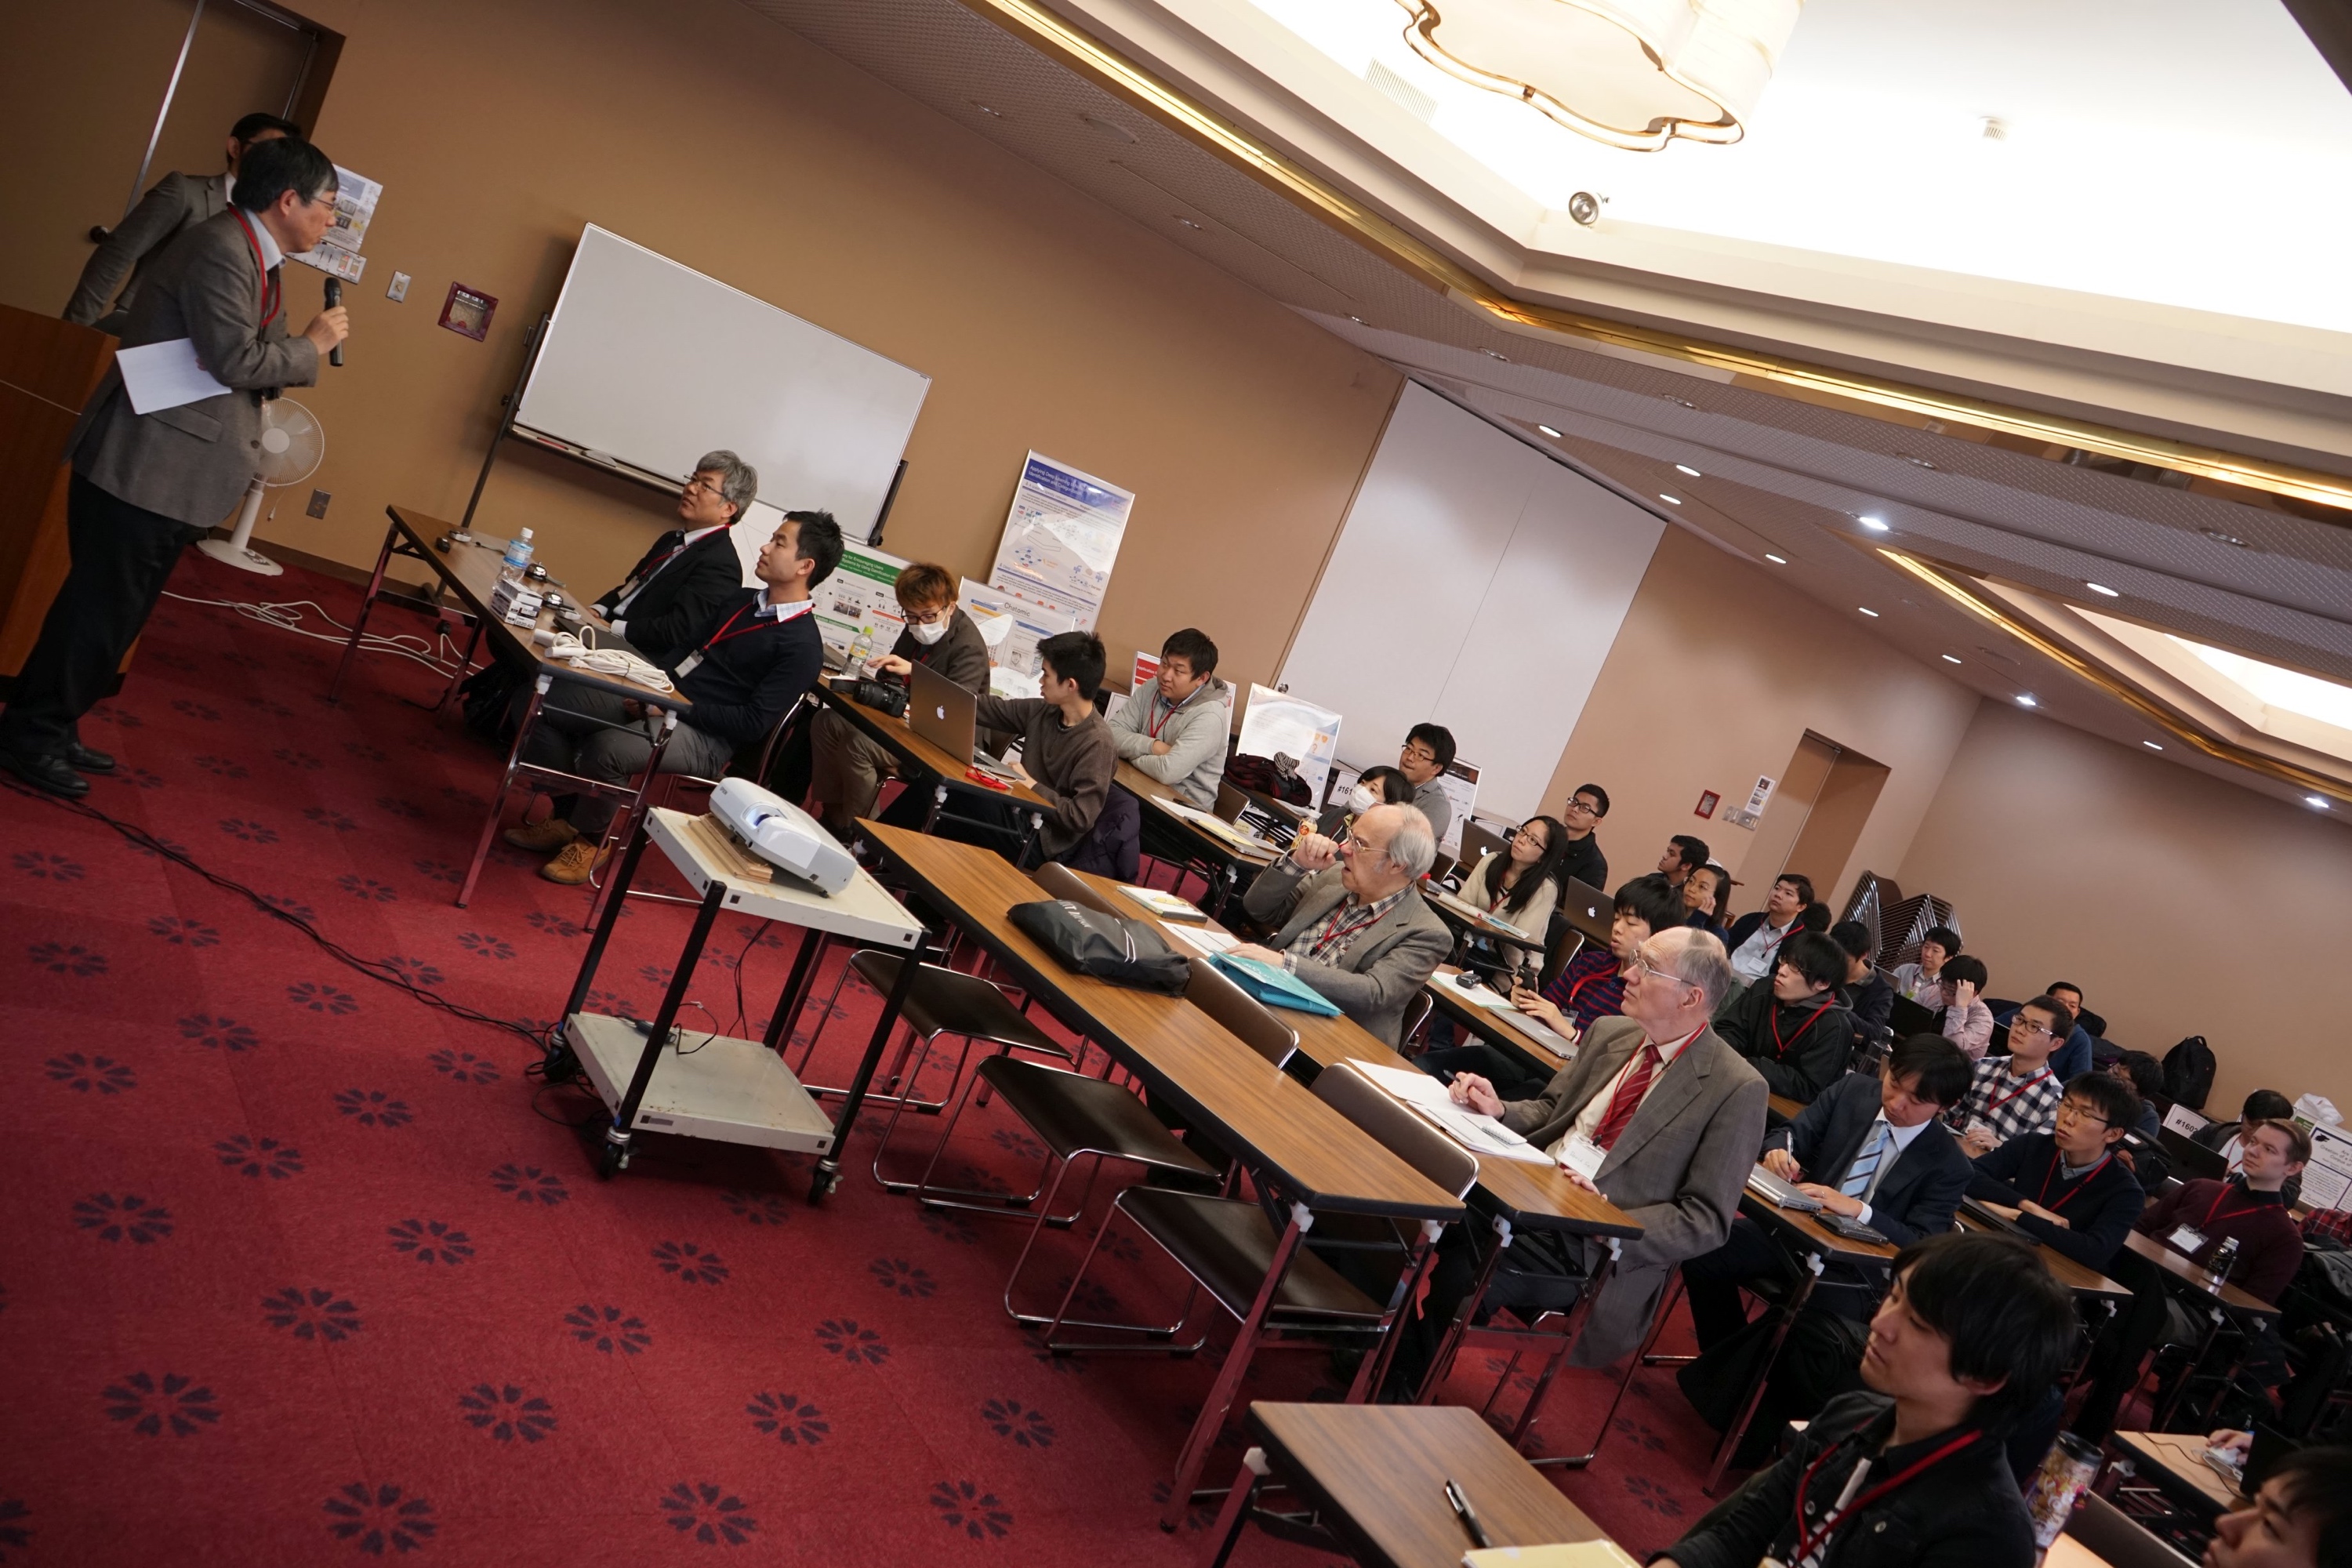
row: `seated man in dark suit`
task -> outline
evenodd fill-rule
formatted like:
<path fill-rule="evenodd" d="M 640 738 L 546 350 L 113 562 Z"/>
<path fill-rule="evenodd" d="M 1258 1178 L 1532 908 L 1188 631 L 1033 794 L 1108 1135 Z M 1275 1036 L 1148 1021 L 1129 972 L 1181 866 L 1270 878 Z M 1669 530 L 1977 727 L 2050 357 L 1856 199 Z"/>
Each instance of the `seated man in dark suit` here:
<path fill-rule="evenodd" d="M 650 662 L 665 665 L 692 650 L 688 641 L 708 627 L 719 605 L 738 595 L 742 588 L 740 563 L 730 531 L 758 493 L 758 472 L 731 451 L 720 449 L 702 456 L 676 506 L 679 525 L 660 535 L 625 580 L 596 601 L 595 609 Z"/>
<path fill-rule="evenodd" d="M 1453 948 L 1452 931 L 1421 896 L 1415 885 L 1434 861 L 1435 841 L 1424 817 L 1413 805 L 1381 805 L 1357 816 L 1344 846 L 1312 831 L 1298 832 L 1287 854 L 1261 874 L 1244 895 L 1244 907 L 1252 920 L 1278 928 L 1265 944 L 1242 944 L 1234 952 L 1286 969 L 1391 1047 L 1401 1041 L 1402 1013 Z"/>
<path fill-rule="evenodd" d="M 1595 1020 L 1576 1057 L 1538 1098 L 1504 1103 L 1476 1074 L 1458 1074 L 1449 1090 L 1455 1103 L 1493 1117 L 1559 1161 L 1570 1182 L 1605 1195 L 1644 1232 L 1622 1245 L 1613 1275 L 1597 1297 L 1569 1359 L 1576 1366 L 1605 1365 L 1639 1349 L 1675 1264 L 1718 1247 L 1727 1233 L 1763 1131 L 1767 1092 L 1762 1079 L 1717 1037 L 1707 1021 L 1733 978 L 1721 943 L 1708 933 L 1672 926 L 1643 943 L 1624 994 L 1622 1016 Z M 1528 1229 L 1512 1239 L 1486 1296 L 1487 1307 L 1508 1306 L 1527 1321 L 1575 1303 L 1608 1250 L 1555 1232 Z M 1392 1384 L 1417 1385 L 1441 1335 L 1466 1305 L 1486 1250 L 1497 1243 L 1484 1223 L 1448 1226 L 1440 1247 L 1424 1310 L 1399 1347 Z"/>
<path fill-rule="evenodd" d="M 1972 1067 L 1958 1047 L 1937 1036 L 1918 1035 L 1897 1043 L 1879 1075 L 1849 1074 L 1813 1100 L 1799 1117 L 1766 1138 L 1760 1163 L 1822 1203 L 1828 1212 L 1854 1217 L 1901 1247 L 1948 1230 L 1974 1169 L 1938 1115 L 1966 1094 Z M 1712 1349 L 1746 1325 L 1739 1288 L 1759 1278 L 1792 1279 L 1795 1263 L 1755 1221 L 1737 1219 L 1723 1247 L 1684 1263 L 1683 1277 L 1700 1349 Z M 1819 1281 L 1809 1303 L 1857 1322 L 1868 1320 L 1883 1279 L 1834 1272 Z"/>
<path fill-rule="evenodd" d="M 2033 1525 L 2005 1451 L 2004 1436 L 2034 1410 L 2062 1370 L 2077 1330 L 2072 1299 L 2032 1250 L 2005 1237 L 1947 1235 L 1907 1247 L 1894 1261 L 1894 1285 L 1873 1321 L 1859 1368 L 1864 1389 L 1832 1400 L 1778 1462 L 1758 1472 L 1652 1563 L 1654 1568 L 1754 1568 L 1761 1563 L 1859 1568 L 2030 1568 L 2037 1557 Z"/>
<path fill-rule="evenodd" d="M 1824 934 L 1801 931 L 1781 942 L 1772 973 L 1755 982 L 1717 1022 L 1717 1034 L 1762 1075 L 1774 1093 L 1806 1104 L 1849 1070 L 1856 1039 L 1854 1016 L 1841 1005 L 1838 990 L 1848 970 L 1847 953 Z"/>
<path fill-rule="evenodd" d="M 2114 1147 L 2137 1121 L 2138 1101 L 2129 1087 L 2105 1074 L 2084 1073 L 2065 1083 L 2052 1132 L 2026 1132 L 2011 1138 L 1977 1160 L 1968 1194 L 2036 1239 L 2091 1268 L 2104 1270 L 2143 1210 L 2144 1194 L 2126 1164 L 2114 1157 Z"/>
<path fill-rule="evenodd" d="M 755 565 L 764 589 L 739 589 L 667 669 L 677 689 L 693 704 L 661 753 L 659 771 L 719 777 L 740 749 L 762 740 L 822 671 L 822 642 L 812 615 L 811 590 L 831 574 L 843 553 L 842 534 L 830 512 L 787 512 Z M 614 786 L 626 784 L 647 765 L 664 715 L 605 689 L 568 681 L 558 683 L 545 699 L 525 749 L 525 760 Z M 539 875 L 567 886 L 585 882 L 611 854 L 601 844 L 619 804 L 611 795 L 561 795 L 548 822 L 506 835 L 518 847 L 556 849 Z"/>

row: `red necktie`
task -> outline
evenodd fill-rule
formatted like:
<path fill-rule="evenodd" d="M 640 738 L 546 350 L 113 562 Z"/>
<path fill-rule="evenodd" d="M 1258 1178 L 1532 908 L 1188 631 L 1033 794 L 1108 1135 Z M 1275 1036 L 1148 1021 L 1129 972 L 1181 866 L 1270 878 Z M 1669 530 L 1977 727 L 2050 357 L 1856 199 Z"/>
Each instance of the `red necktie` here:
<path fill-rule="evenodd" d="M 1592 1142 L 1603 1150 L 1611 1150 L 1634 1117 L 1663 1059 L 1654 1043 L 1645 1041 L 1634 1063 L 1622 1078 Z"/>

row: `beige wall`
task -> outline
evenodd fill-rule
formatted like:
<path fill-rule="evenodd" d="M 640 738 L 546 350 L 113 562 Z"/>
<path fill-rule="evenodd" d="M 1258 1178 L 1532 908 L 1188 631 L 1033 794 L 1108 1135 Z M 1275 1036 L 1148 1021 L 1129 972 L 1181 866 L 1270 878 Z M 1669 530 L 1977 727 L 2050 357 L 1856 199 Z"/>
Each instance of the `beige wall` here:
<path fill-rule="evenodd" d="M 1670 835 L 1688 831 L 1706 840 L 1738 879 L 1752 884 L 1757 873 L 1742 868 L 1756 833 L 1727 826 L 1722 812 L 1743 805 L 1759 773 L 1780 777 L 1808 728 L 1884 763 L 1890 775 L 1845 867 L 1794 867 L 1815 879 L 1821 897 L 1836 902 L 1861 869 L 1889 872 L 1905 856 L 1978 702 L 1976 695 L 1834 616 L 1769 574 L 1675 528 L 1667 529 L 1543 798 L 1550 811 L 1580 782 L 1598 782 L 1612 793 L 1612 811 L 1599 831 L 1615 880 L 1650 870 Z M 1693 810 L 1706 789 L 1725 797 L 1713 821 L 1697 818 Z M 1759 906 L 1764 889 L 1748 885 L 1735 902 L 1743 910 Z M 1791 626 L 1805 628 L 1799 647 L 1790 648 Z"/>
<path fill-rule="evenodd" d="M 1968 946 L 1989 964 L 1994 994 L 2022 999 L 2055 978 L 2077 981 L 2117 1043 L 2160 1056 L 2181 1037 L 2201 1033 L 2215 1048 L 2220 1068 L 2209 1110 L 2229 1114 L 2253 1088 L 2326 1094 L 2352 1115 L 2352 1077 L 2331 982 L 2340 972 L 2352 887 L 2352 831 L 2326 816 L 1990 701 L 1979 710 L 1897 875 L 1906 892 L 1932 891 L 1956 904 Z"/>
<path fill-rule="evenodd" d="M 1293 628 L 1399 384 L 1394 373 L 1242 284 L 730 0 L 458 5 L 452 0 L 302 0 L 307 16 L 349 36 L 316 134 L 331 156 L 385 185 L 364 283 L 351 289 L 350 365 L 300 397 L 322 417 L 330 455 L 313 483 L 335 496 L 327 521 L 303 520 L 294 493 L 261 536 L 351 565 L 372 563 L 390 501 L 454 519 L 464 505 L 531 319 L 552 303 L 581 225 L 593 220 L 933 376 L 885 546 L 985 575 L 1024 452 L 1033 447 L 1137 490 L 1139 499 L 1100 624 L 1115 668 L 1180 624 L 1198 623 L 1220 642 L 1228 675 L 1265 678 Z M 0 72 L 9 254 L 0 260 L 0 299 L 58 310 L 88 249 L 79 231 L 119 212 L 177 35 L 152 24 L 153 0 L 91 0 L 43 12 L 47 32 Z M 493 532 L 532 524 L 554 574 L 598 590 L 621 575 L 660 525 L 665 508 L 646 493 L 560 459 L 526 454 L 500 463 L 479 519 Z M 500 300 L 489 341 L 479 344 L 435 325 L 453 279 Z M 320 304 L 321 275 L 289 267 L 289 310 L 299 326 Z M 163 55 L 152 70 L 93 71 L 125 52 Z M 405 305 L 383 297 L 394 268 L 415 278 Z M 122 47 L 100 41 L 119 11 Z"/>

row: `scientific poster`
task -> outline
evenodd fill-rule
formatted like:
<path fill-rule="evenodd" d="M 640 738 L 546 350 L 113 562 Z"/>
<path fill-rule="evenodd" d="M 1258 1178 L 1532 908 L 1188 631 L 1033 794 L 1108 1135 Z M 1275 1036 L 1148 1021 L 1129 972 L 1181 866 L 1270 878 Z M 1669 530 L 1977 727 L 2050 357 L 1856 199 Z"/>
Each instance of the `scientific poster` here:
<path fill-rule="evenodd" d="M 1253 682 L 1244 713 L 1237 752 L 1270 759 L 1279 752 L 1298 759 L 1298 775 L 1307 787 L 1310 800 L 1319 800 L 1326 779 L 1334 764 L 1341 715 Z"/>
<path fill-rule="evenodd" d="M 1441 776 L 1439 783 L 1452 807 L 1447 832 L 1439 843 L 1439 852 L 1450 857 L 1458 857 L 1463 826 L 1472 818 L 1480 772 L 1477 766 L 1462 762 L 1457 758 Z"/>
<path fill-rule="evenodd" d="M 836 569 L 814 591 L 814 616 L 829 657 L 842 658 L 860 631 L 870 632 L 875 653 L 887 652 L 904 629 L 904 619 L 896 595 L 895 582 L 907 561 L 866 545 L 847 542 Z"/>
<path fill-rule="evenodd" d="M 335 218 L 316 248 L 291 258 L 351 281 L 358 281 L 366 263 L 360 254 L 382 194 L 382 184 L 337 165 L 338 184 Z"/>
<path fill-rule="evenodd" d="M 1050 610 L 1067 611 L 1076 629 L 1094 629 L 1134 500 L 1133 493 L 1032 451 L 1027 454 L 989 580 L 990 585 Z"/>
<path fill-rule="evenodd" d="M 1040 607 L 1003 590 L 961 578 L 958 602 L 979 627 L 991 657 L 991 692 L 1004 697 L 1036 697 L 1040 694 L 1039 668 L 1036 647 L 1044 638 L 1075 627 L 1070 613 Z"/>

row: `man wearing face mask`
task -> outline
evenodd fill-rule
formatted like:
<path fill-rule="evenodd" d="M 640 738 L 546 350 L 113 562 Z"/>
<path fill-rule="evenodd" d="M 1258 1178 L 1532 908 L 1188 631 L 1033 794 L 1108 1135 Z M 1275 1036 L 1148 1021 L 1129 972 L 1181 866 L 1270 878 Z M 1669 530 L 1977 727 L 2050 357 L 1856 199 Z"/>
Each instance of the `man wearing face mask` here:
<path fill-rule="evenodd" d="M 869 679 L 905 684 L 919 663 L 977 695 L 987 693 L 990 669 L 988 653 L 978 626 L 956 603 L 956 577 L 940 564 L 918 561 L 902 569 L 893 585 L 907 625 L 888 653 L 871 661 Z M 858 817 L 871 816 L 884 779 L 898 775 L 898 757 L 829 709 L 818 716 L 814 730 L 812 793 L 820 804 L 820 816 L 827 830 L 847 841 Z M 1008 737 L 984 731 L 976 741 L 986 751 L 1000 752 Z"/>

